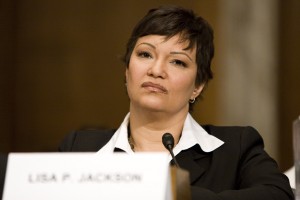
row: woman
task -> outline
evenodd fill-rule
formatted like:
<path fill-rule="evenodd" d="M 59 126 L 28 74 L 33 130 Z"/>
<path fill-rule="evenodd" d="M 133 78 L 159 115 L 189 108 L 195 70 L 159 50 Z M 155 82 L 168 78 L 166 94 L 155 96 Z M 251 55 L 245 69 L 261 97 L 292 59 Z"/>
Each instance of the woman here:
<path fill-rule="evenodd" d="M 103 153 L 121 151 L 131 154 L 135 152 L 158 151 L 167 151 L 162 142 L 162 135 L 167 132 L 172 133 L 175 141 L 174 153 L 180 166 L 190 172 L 192 199 L 231 199 L 239 200 L 276 199 L 280 200 L 293 199 L 293 195 L 287 178 L 279 172 L 277 165 L 274 160 L 270 158 L 264 150 L 262 138 L 252 127 L 230 127 L 200 126 L 189 113 L 196 100 L 201 94 L 206 84 L 212 77 L 210 65 L 214 53 L 213 40 L 213 32 L 208 23 L 200 17 L 195 16 L 193 12 L 179 7 L 162 7 L 157 9 L 152 9 L 135 27 L 127 45 L 127 49 L 124 58 L 126 66 L 126 85 L 130 103 L 129 112 L 117 131 L 81 131 L 73 133 L 67 137 L 60 147 L 60 151 L 97 151 Z"/>

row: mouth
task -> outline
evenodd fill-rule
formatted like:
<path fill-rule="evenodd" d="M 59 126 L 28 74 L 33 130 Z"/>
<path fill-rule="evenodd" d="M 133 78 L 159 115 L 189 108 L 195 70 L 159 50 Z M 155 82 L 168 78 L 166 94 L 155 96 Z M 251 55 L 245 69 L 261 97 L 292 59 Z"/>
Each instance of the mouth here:
<path fill-rule="evenodd" d="M 164 93 L 164 94 L 168 93 L 168 90 L 166 88 L 159 84 L 157 84 L 150 82 L 144 82 L 141 86 L 141 87 L 146 89 L 152 92 Z"/>

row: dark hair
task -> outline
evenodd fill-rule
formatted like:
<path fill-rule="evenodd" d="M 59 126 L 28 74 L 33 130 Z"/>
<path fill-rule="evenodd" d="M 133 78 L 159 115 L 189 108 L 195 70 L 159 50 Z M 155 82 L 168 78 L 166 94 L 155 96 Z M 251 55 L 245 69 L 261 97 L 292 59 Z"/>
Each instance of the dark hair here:
<path fill-rule="evenodd" d="M 133 50 L 136 44 L 137 40 L 141 37 L 149 35 L 159 35 L 166 36 L 167 39 L 178 34 L 181 34 L 182 40 L 185 41 L 185 40 L 189 41 L 188 49 L 192 48 L 196 46 L 196 52 L 197 74 L 195 84 L 198 86 L 207 82 L 214 77 L 211 70 L 211 61 L 214 55 L 213 31 L 208 22 L 201 17 L 196 15 L 192 10 L 188 10 L 180 7 L 174 6 L 166 6 L 150 10 L 138 23 L 133 30 L 132 34 L 128 41 L 125 55 L 123 59 L 127 67 L 129 66 L 130 58 Z"/>

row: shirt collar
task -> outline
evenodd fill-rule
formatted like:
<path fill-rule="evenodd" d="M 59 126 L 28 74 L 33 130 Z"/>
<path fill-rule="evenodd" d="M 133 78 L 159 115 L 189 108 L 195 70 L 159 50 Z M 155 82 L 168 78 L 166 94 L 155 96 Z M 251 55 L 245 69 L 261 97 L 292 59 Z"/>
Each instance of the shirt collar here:
<path fill-rule="evenodd" d="M 115 148 L 118 148 L 124 151 L 129 154 L 133 154 L 134 153 L 131 148 L 128 141 L 128 126 L 130 113 L 128 113 L 124 119 L 122 123 L 115 133 L 114 133 L 113 137 L 109 140 L 107 144 L 102 147 L 97 153 L 99 154 L 112 153 L 114 152 Z"/>
<path fill-rule="evenodd" d="M 200 145 L 201 149 L 205 152 L 211 152 L 219 147 L 225 143 L 214 136 L 207 133 L 192 117 L 189 112 L 185 121 L 181 137 L 178 144 L 173 149 L 175 156 L 182 151 L 187 149 L 197 144 Z M 128 127 L 130 113 L 128 113 L 124 119 L 118 130 L 117 130 L 107 144 L 102 147 L 97 153 L 101 154 L 108 153 L 114 153 L 115 148 L 119 148 L 129 154 L 133 154 L 134 153 L 131 148 L 128 141 L 128 131 L 127 127 Z"/>
<path fill-rule="evenodd" d="M 182 134 L 180 139 L 178 143 L 174 148 L 173 150 L 175 155 L 179 153 L 180 151 L 188 149 L 197 144 L 199 145 L 204 152 L 209 152 L 213 151 L 225 143 L 223 141 L 208 133 L 194 120 L 192 116 L 188 113 L 187 117 L 184 123 Z"/>

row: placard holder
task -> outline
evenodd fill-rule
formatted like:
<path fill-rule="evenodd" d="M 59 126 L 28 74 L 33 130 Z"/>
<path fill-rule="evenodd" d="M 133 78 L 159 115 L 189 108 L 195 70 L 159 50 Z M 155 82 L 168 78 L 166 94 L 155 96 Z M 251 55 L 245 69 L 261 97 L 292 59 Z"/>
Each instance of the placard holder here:
<path fill-rule="evenodd" d="M 189 172 L 183 169 L 172 166 L 171 169 L 172 190 L 173 198 L 175 200 L 190 200 L 191 198 L 191 192 L 190 185 Z"/>

